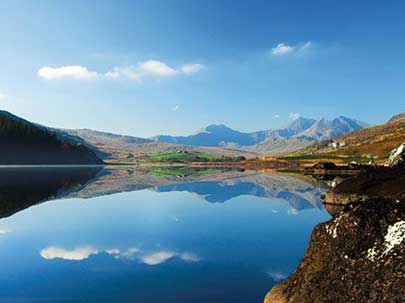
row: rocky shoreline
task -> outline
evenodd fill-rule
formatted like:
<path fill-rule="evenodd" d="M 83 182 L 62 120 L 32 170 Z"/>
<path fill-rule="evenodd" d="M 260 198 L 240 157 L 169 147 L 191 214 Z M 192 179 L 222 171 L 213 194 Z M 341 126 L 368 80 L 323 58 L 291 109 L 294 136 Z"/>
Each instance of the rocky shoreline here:
<path fill-rule="evenodd" d="M 362 171 L 358 175 L 347 178 L 338 184 L 325 197 L 326 208 L 332 210 L 333 217 L 330 221 L 317 225 L 312 234 L 309 247 L 304 258 L 295 273 L 285 281 L 272 288 L 265 298 L 265 303 L 326 302 L 405 302 L 405 149 L 404 144 L 394 151 L 384 167 L 371 167 Z"/>

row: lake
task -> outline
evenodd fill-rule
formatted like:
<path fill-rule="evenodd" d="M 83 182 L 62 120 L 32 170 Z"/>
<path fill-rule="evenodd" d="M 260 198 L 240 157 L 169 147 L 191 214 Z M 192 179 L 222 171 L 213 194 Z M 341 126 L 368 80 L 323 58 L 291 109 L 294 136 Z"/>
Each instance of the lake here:
<path fill-rule="evenodd" d="M 44 167 L 40 168 L 0 168 L 0 302 L 130 302 L 153 303 L 164 302 L 183 303 L 262 302 L 266 292 L 293 272 L 304 255 L 314 226 L 331 218 L 321 204 L 320 196 L 326 189 L 322 182 L 300 175 L 235 170 L 231 171 L 173 168 L 88 167 Z"/>

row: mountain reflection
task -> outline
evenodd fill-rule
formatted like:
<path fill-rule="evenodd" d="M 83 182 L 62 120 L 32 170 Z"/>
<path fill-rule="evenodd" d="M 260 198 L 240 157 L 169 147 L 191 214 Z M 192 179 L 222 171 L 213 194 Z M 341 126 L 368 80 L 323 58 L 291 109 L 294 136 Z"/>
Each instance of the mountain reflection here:
<path fill-rule="evenodd" d="M 321 208 L 322 204 L 320 200 L 321 191 L 320 187 L 316 187 L 307 180 L 301 180 L 286 175 L 268 174 L 253 174 L 255 175 L 242 176 L 220 181 L 208 181 L 192 182 L 179 184 L 167 185 L 156 187 L 156 192 L 185 191 L 194 193 L 202 197 L 205 201 L 213 203 L 222 203 L 239 196 L 243 195 L 247 195 L 265 198 L 272 198 L 286 203 L 292 208 L 296 210 L 302 210 L 312 208 Z"/>
<path fill-rule="evenodd" d="M 118 193 L 149 189 L 159 192 L 168 192 L 177 191 L 194 193 L 210 203 L 222 203 L 242 195 L 246 195 L 271 199 L 288 204 L 294 213 L 301 210 L 313 208 L 322 208 L 320 196 L 323 191 L 318 181 L 302 176 L 283 174 L 258 173 L 253 171 L 225 170 L 188 170 L 186 174 L 184 170 L 138 169 L 126 167 L 42 167 L 40 168 L 0 168 L 0 218 L 9 216 L 32 205 L 46 201 L 65 198 L 90 198 Z"/>
<path fill-rule="evenodd" d="M 0 258 L 2 265 L 0 276 L 0 297 L 6 302 L 132 302 L 158 303 L 164 298 L 165 302 L 215 302 L 222 303 L 235 302 L 252 303 L 261 301 L 267 289 L 293 272 L 306 250 L 311 232 L 315 225 L 329 218 L 320 201 L 320 195 L 323 191 L 318 181 L 301 175 L 281 173 L 259 173 L 254 171 L 177 168 L 138 168 L 127 166 L 95 167 L 0 168 L 0 217 L 10 216 L 0 220 Z M 57 200 L 23 211 L 28 206 L 52 200 Z"/>
<path fill-rule="evenodd" d="M 0 218 L 7 217 L 32 205 L 50 200 L 62 198 L 72 191 L 76 191 L 82 188 L 89 180 L 93 179 L 102 168 L 98 167 L 34 167 L 29 168 L 17 167 L 12 168 L 0 168 Z"/>

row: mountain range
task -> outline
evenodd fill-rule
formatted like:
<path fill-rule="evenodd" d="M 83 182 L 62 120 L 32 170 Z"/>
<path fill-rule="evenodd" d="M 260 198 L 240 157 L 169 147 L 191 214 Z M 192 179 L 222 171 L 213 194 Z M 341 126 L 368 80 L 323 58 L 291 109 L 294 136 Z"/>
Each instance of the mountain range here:
<path fill-rule="evenodd" d="M 261 155 L 277 155 L 301 149 L 319 141 L 326 140 L 364 128 L 367 124 L 354 119 L 341 116 L 332 120 L 324 119 L 318 120 L 300 117 L 284 128 L 263 130 L 252 132 L 242 132 L 228 127 L 222 124 L 212 124 L 194 134 L 187 136 L 171 136 L 167 135 L 148 138 L 121 135 L 87 129 L 58 129 L 47 127 L 25 120 L 5 111 L 0 111 L 0 146 L 4 152 L 0 164 L 78 164 L 89 163 L 93 164 L 102 163 L 102 159 L 121 159 L 131 157 L 137 157 L 163 151 L 178 151 L 201 152 L 212 154 L 228 156 L 243 156 L 251 158 Z"/>
<path fill-rule="evenodd" d="M 323 118 L 318 120 L 308 118 L 300 117 L 294 120 L 289 126 L 279 129 L 262 130 L 248 133 L 235 130 L 228 127 L 222 124 L 214 124 L 207 127 L 192 135 L 186 136 L 176 136 L 162 135 L 149 138 L 158 142 L 170 143 L 194 146 L 212 146 L 237 149 L 251 152 L 259 154 L 279 154 L 296 150 L 310 145 L 318 141 L 326 140 L 369 126 L 365 123 L 348 117 L 340 116 L 331 120 Z"/>

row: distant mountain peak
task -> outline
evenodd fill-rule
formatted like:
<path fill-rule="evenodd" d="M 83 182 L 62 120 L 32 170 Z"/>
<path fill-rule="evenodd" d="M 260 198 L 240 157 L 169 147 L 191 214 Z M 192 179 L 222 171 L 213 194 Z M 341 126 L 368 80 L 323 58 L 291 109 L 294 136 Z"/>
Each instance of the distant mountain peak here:
<path fill-rule="evenodd" d="M 204 130 L 210 132 L 227 131 L 236 131 L 231 128 L 221 123 L 222 124 L 211 124 L 204 128 Z"/>
<path fill-rule="evenodd" d="M 298 136 L 311 138 L 315 140 L 327 140 L 344 134 L 350 132 L 358 130 L 365 127 L 366 124 L 357 120 L 343 116 L 342 115 L 330 120 L 326 118 L 322 118 L 315 122 L 312 126 Z"/>

